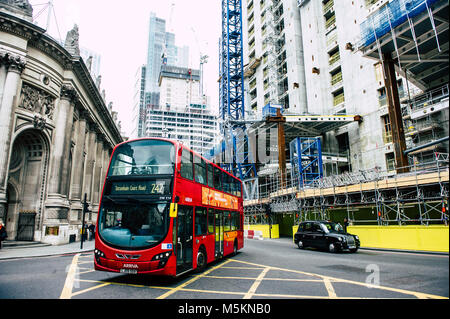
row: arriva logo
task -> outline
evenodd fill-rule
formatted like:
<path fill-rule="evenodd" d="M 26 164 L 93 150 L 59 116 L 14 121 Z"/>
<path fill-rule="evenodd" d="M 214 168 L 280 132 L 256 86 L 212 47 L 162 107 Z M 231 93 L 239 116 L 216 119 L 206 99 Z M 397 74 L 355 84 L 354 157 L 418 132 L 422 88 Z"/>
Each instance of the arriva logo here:
<path fill-rule="evenodd" d="M 138 269 L 138 265 L 136 264 L 123 264 L 123 268 L 134 269 Z"/>

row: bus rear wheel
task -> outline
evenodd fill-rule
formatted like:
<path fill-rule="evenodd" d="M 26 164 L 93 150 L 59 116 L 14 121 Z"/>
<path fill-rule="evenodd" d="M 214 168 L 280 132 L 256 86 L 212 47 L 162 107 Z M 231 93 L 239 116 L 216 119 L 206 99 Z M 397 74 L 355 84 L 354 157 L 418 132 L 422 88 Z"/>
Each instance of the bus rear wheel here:
<path fill-rule="evenodd" d="M 202 247 L 198 250 L 197 257 L 197 265 L 196 272 L 202 272 L 206 267 L 207 262 L 207 258 L 206 253 L 203 247 Z"/>

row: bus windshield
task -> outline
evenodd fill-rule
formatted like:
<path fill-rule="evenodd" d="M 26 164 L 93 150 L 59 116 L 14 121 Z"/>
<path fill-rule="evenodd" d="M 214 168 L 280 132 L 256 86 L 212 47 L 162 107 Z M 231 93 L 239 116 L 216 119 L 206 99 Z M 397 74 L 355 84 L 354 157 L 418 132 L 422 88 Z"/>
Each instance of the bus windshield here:
<path fill-rule="evenodd" d="M 108 243 L 116 247 L 137 249 L 148 248 L 156 245 L 162 241 L 168 233 L 170 219 L 168 211 L 169 205 L 167 202 L 155 203 L 147 203 L 143 202 L 136 205 L 124 204 L 106 200 L 103 204 L 100 214 L 99 223 L 99 235 Z"/>
<path fill-rule="evenodd" d="M 175 148 L 173 144 L 169 142 L 161 140 L 140 140 L 119 145 L 113 154 L 109 171 L 107 176 L 144 175 L 174 174 L 175 152 Z"/>

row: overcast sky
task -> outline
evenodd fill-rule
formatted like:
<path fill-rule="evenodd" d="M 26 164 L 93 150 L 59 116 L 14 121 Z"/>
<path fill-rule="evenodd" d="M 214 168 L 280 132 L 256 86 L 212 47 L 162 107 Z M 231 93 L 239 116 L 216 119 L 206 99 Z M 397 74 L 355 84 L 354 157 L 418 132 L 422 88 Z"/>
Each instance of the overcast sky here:
<path fill-rule="evenodd" d="M 101 55 L 101 64 L 100 73 L 102 77 L 101 88 L 105 89 L 107 103 L 113 102 L 114 110 L 118 111 L 123 129 L 128 135 L 131 131 L 131 112 L 133 105 L 134 88 L 136 71 L 141 65 L 146 63 L 147 45 L 150 12 L 154 12 L 157 16 L 166 20 L 166 27 L 175 34 L 176 46 L 188 45 L 190 49 L 190 67 L 198 69 L 200 52 L 209 56 L 208 62 L 204 68 L 205 79 L 204 84 L 204 93 L 211 97 L 211 107 L 218 113 L 218 45 L 221 29 L 221 0 L 134 0 L 122 1 L 100 0 L 53 0 L 55 15 L 51 14 L 50 25 L 48 31 L 51 36 L 64 40 L 68 31 L 72 29 L 74 24 L 78 25 L 80 37 L 80 46 L 94 51 Z M 36 23 L 45 28 L 47 23 L 48 15 L 47 5 L 41 5 L 47 0 L 28 0 L 33 6 L 33 16 L 38 16 Z M 175 4 L 172 11 L 171 3 Z M 173 21 L 169 27 L 169 20 Z"/>

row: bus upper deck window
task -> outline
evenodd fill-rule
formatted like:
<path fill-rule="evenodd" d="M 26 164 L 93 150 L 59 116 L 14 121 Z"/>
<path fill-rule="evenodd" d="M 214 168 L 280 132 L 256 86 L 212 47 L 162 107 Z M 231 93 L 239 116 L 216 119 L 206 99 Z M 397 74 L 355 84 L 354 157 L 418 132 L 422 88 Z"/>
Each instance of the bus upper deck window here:
<path fill-rule="evenodd" d="M 181 167 L 180 171 L 181 177 L 191 180 L 193 180 L 194 175 L 193 170 L 193 155 L 189 150 L 185 149 L 184 149 L 182 153 L 181 162 Z"/>

